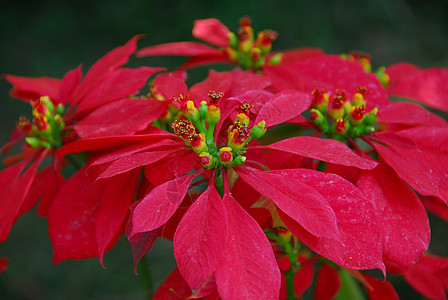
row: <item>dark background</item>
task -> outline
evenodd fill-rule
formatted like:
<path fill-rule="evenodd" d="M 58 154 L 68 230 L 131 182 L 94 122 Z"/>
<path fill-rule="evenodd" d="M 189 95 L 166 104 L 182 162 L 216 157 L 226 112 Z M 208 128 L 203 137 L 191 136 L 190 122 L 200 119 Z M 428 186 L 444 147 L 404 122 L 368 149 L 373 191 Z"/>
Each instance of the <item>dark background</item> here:
<path fill-rule="evenodd" d="M 191 31 L 194 19 L 217 17 L 233 31 L 237 30 L 239 17 L 250 14 L 255 31 L 272 28 L 280 34 L 274 45 L 274 51 L 299 47 L 320 47 L 328 53 L 338 54 L 360 49 L 371 54 L 374 68 L 404 61 L 426 67 L 448 67 L 448 1 L 428 1 L 380 0 L 358 1 L 271 1 L 263 0 L 239 1 L 235 0 L 219 1 L 144 1 L 140 0 L 118 1 L 3 1 L 0 10 L 0 74 L 6 73 L 23 76 L 47 76 L 60 78 L 68 71 L 83 63 L 85 70 L 112 48 L 122 45 L 134 35 L 143 33 L 148 36 L 139 42 L 139 47 L 174 41 L 194 40 Z M 7 257 L 11 259 L 8 271 L 0 275 L 0 299 L 144 299 L 139 279 L 133 274 L 131 252 L 123 238 L 105 257 L 105 271 L 95 259 L 64 262 L 54 266 L 50 263 L 52 253 L 45 220 L 30 212 L 16 223 L 7 242 L 0 245 L 0 257 Z M 1 79 L 0 84 L 0 143 L 4 144 L 20 115 L 30 115 L 31 110 L 28 104 L 12 99 L 8 96 L 9 84 Z M 157 286 L 175 266 L 170 242 L 158 240 L 152 254 L 147 256 L 153 277 Z M 430 250 L 439 255 L 448 255 L 446 247 L 442 241 L 446 238 L 446 224 L 431 215 L 433 233 Z M 164 66 L 173 69 L 182 64 L 183 58 L 164 57 L 162 58 L 132 59 L 130 65 Z M 397 278 L 398 292 L 403 299 L 422 299 Z M 191 71 L 190 82 L 203 79 L 206 75 L 206 68 L 199 68 Z"/>

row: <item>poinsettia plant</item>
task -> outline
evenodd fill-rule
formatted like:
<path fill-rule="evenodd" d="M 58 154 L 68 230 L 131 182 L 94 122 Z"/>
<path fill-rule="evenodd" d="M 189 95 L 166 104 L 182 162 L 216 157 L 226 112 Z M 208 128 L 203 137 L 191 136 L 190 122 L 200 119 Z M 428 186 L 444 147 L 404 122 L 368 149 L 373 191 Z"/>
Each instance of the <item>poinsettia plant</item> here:
<path fill-rule="evenodd" d="M 388 279 L 389 274 L 400 275 L 421 294 L 432 299 L 446 299 L 448 267 L 446 259 L 426 252 L 431 238 L 427 209 L 448 220 L 448 122 L 420 104 L 448 111 L 447 69 L 423 69 L 403 63 L 373 70 L 368 54 L 329 55 L 319 49 L 307 48 L 271 53 L 272 44 L 278 34 L 268 29 L 255 35 L 249 17 L 244 17 L 236 34 L 216 19 L 196 20 L 192 35 L 212 45 L 195 42 L 176 42 L 137 49 L 138 36 L 99 59 L 83 77 L 80 67 L 68 72 L 63 78 L 4 76 L 13 86 L 10 95 L 31 103 L 34 120 L 20 118 L 8 144 L 3 147 L 5 169 L 0 172 L 1 194 L 0 241 L 4 242 L 17 218 L 38 204 L 37 213 L 46 218 L 53 249 L 53 262 L 98 257 L 102 265 L 104 256 L 124 233 L 130 243 L 136 272 L 140 261 L 159 237 L 172 240 L 177 267 L 152 296 L 156 299 L 297 299 L 308 293 L 318 299 L 343 299 L 367 296 L 372 299 L 399 299 Z M 132 54 L 137 56 L 170 55 L 192 56 L 178 70 L 170 71 L 156 67 L 123 68 Z M 219 72 L 212 69 L 204 80 L 188 86 L 186 80 L 190 67 L 225 62 L 238 66 L 231 71 Z M 8 259 L 0 258 L 0 271 L 6 270 Z M 19 154 L 12 154 L 15 144 L 20 144 Z M 149 80 L 149 92 L 140 91 Z M 397 101 L 397 97 L 410 99 L 414 102 Z M 381 272 L 364 272 L 374 268 Z"/>

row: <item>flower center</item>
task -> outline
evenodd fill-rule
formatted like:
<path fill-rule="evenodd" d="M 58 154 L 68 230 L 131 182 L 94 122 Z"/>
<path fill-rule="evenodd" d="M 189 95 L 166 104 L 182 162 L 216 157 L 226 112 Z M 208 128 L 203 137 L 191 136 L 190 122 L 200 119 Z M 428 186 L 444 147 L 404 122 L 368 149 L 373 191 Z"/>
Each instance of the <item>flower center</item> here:
<path fill-rule="evenodd" d="M 209 169 L 213 168 L 230 167 L 236 165 L 240 166 L 244 164 L 246 159 L 244 155 L 246 152 L 244 148 L 252 139 L 261 137 L 266 131 L 266 123 L 263 121 L 251 128 L 248 127 L 249 121 L 249 116 L 251 105 L 243 101 L 238 109 L 239 112 L 233 124 L 228 127 L 227 132 L 227 145 L 223 145 L 219 149 L 215 140 L 215 128 L 221 117 L 221 112 L 218 105 L 224 93 L 218 93 L 210 90 L 209 97 L 209 102 L 203 100 L 198 110 L 192 100 L 188 100 L 181 108 L 184 119 L 176 120 L 171 126 L 174 133 L 184 140 L 185 144 L 198 154 L 201 162 L 203 166 Z"/>
<path fill-rule="evenodd" d="M 332 138 L 339 140 L 343 140 L 349 137 L 354 138 L 370 134 L 376 130 L 374 126 L 378 120 L 377 113 L 379 109 L 375 108 L 366 113 L 366 102 L 365 98 L 367 91 L 365 87 L 360 86 L 357 93 L 353 97 L 352 102 L 349 101 L 344 90 L 336 90 L 331 108 L 328 111 L 329 94 L 323 92 L 323 90 L 315 89 L 312 93 L 314 96 L 313 107 L 311 110 L 311 120 L 319 129 Z"/>
<path fill-rule="evenodd" d="M 37 100 L 33 100 L 31 103 L 33 109 L 32 113 L 34 118 L 34 124 L 25 117 L 20 117 L 19 122 L 16 123 L 16 127 L 21 131 L 24 131 L 28 133 L 28 137 L 24 140 L 33 148 L 41 147 L 50 148 L 59 148 L 62 144 L 61 132 L 65 127 L 64 118 L 63 120 L 64 109 L 62 104 L 59 104 L 55 107 L 53 103 L 48 96 L 43 96 Z"/>

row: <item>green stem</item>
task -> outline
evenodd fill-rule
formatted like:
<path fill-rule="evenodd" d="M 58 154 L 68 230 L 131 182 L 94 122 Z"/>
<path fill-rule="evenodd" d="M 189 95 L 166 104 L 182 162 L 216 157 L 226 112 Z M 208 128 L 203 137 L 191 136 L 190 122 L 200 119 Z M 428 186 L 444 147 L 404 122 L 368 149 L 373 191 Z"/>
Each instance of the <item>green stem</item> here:
<path fill-rule="evenodd" d="M 324 172 L 328 164 L 328 163 L 324 161 L 320 161 L 317 168 L 317 171 Z"/>
<path fill-rule="evenodd" d="M 145 256 L 143 256 L 140 261 L 138 268 L 139 277 L 140 277 L 147 299 L 152 299 L 154 292 L 154 287 L 150 274 L 147 262 L 146 261 Z"/>
<path fill-rule="evenodd" d="M 217 171 L 216 173 L 215 180 L 215 187 L 217 191 L 220 195 L 222 198 L 224 194 L 224 192 L 223 177 L 222 177 L 223 175 L 221 171 Z"/>

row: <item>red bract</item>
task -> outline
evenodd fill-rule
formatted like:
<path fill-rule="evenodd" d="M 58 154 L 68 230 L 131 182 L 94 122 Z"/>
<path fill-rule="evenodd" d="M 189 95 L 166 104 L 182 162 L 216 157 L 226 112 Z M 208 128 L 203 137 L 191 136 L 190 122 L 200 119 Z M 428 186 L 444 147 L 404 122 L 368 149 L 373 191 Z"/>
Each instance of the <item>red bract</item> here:
<path fill-rule="evenodd" d="M 392 96 L 396 96 L 405 98 L 416 101 L 421 103 L 441 110 L 448 111 L 448 88 L 446 83 L 448 79 L 448 69 L 436 68 L 420 69 L 419 67 L 405 63 L 398 63 L 387 68 L 386 71 L 390 78 L 390 81 L 387 87 L 387 93 Z"/>
<path fill-rule="evenodd" d="M 417 264 L 405 270 L 404 275 L 407 282 L 420 293 L 426 297 L 433 299 L 442 300 L 447 299 L 446 294 L 448 290 L 448 259 L 432 255 L 424 255 Z"/>
<path fill-rule="evenodd" d="M 8 264 L 9 260 L 5 258 L 1 257 L 0 258 L 0 274 L 8 269 Z"/>
<path fill-rule="evenodd" d="M 165 110 L 167 104 L 156 100 L 128 99 L 142 87 L 150 76 L 162 69 L 145 67 L 134 69 L 120 68 L 136 49 L 136 42 L 140 37 L 136 36 L 125 45 L 114 49 L 94 64 L 83 78 L 79 67 L 67 73 L 62 80 L 44 77 L 38 78 L 31 78 L 8 75 L 4 77 L 14 85 L 11 95 L 32 103 L 35 126 L 23 117 L 17 125 L 21 133 L 15 133 L 10 143 L 3 148 L 3 152 L 8 150 L 14 144 L 25 138 L 26 144 L 18 158 L 19 162 L 7 168 L 0 173 L 6 187 L 0 200 L 3 209 L 0 227 L 0 242 L 5 240 L 14 221 L 22 214 L 33 207 L 40 197 L 44 197 L 37 213 L 45 215 L 52 198 L 64 181 L 59 172 L 61 168 L 54 163 L 54 168 L 39 172 L 35 181 L 37 169 L 42 159 L 67 142 L 71 142 L 77 135 L 84 137 L 118 134 L 131 134 L 144 129 Z M 126 120 L 128 114 L 139 112 L 130 122 Z M 16 157 L 5 160 L 6 165 L 16 161 Z M 62 105 L 71 105 L 66 112 Z M 47 187 L 44 191 L 41 186 Z"/>

